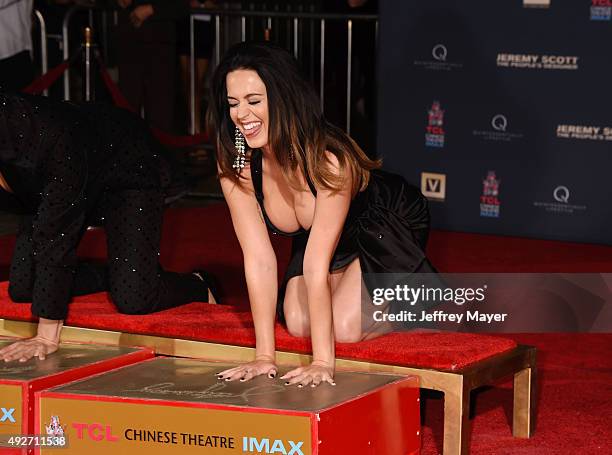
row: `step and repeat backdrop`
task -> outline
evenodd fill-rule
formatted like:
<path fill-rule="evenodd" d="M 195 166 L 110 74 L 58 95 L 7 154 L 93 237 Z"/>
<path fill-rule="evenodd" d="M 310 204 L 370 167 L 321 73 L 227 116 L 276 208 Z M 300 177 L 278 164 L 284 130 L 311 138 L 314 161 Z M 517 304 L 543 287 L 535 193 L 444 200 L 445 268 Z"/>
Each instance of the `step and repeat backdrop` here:
<path fill-rule="evenodd" d="M 461 231 L 612 244 L 612 0 L 474 0 L 467 2 L 444 0 L 415 0 L 408 2 L 383 0 L 380 6 L 378 148 L 386 169 L 403 175 L 430 199 L 433 227 Z"/>

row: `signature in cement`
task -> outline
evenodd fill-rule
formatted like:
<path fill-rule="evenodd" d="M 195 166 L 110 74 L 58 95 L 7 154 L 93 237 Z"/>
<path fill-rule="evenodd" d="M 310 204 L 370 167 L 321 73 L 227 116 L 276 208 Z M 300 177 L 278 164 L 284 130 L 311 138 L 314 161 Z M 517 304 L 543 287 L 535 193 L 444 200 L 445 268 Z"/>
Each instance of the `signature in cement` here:
<path fill-rule="evenodd" d="M 139 389 L 127 390 L 123 390 L 126 392 L 135 392 L 156 395 L 180 397 L 187 398 L 230 401 L 236 400 L 244 403 L 248 403 L 250 398 L 257 396 L 276 394 L 286 390 L 286 387 L 279 385 L 272 385 L 256 386 L 248 388 L 239 393 L 227 391 L 225 391 L 230 385 L 223 383 L 214 384 L 202 390 L 178 390 L 173 388 L 177 385 L 172 382 L 166 382 L 147 386 Z"/>
<path fill-rule="evenodd" d="M 0 373 L 12 374 L 16 374 L 28 372 L 36 369 L 36 365 L 30 365 L 28 366 L 1 366 L 0 369 Z"/>

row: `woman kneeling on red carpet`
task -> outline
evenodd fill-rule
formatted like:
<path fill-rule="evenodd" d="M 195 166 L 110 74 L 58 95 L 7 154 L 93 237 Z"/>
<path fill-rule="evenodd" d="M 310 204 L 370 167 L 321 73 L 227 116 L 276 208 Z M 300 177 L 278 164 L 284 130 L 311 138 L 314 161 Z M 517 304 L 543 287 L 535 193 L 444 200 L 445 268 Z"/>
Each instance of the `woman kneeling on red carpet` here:
<path fill-rule="evenodd" d="M 246 278 L 256 333 L 256 357 L 254 361 L 219 373 L 220 379 L 245 381 L 259 375 L 276 376 L 274 328 L 276 315 L 285 322 L 291 335 L 312 337 L 313 362 L 308 366 L 292 370 L 282 378 L 289 384 L 318 386 L 322 381 L 334 384 L 335 342 L 355 342 L 380 335 L 386 329 L 370 324 L 362 314 L 362 273 L 407 272 L 434 272 L 424 253 L 429 228 L 429 215 L 426 201 L 419 191 L 399 176 L 378 170 L 380 163 L 368 158 L 355 142 L 341 130 L 326 121 L 314 90 L 301 76 L 296 62 L 288 52 L 271 44 L 242 43 L 231 48 L 222 60 L 213 77 L 209 127 L 216 139 L 220 180 L 231 214 L 234 227 L 243 252 Z M 287 273 L 279 289 L 277 278 L 277 262 L 267 230 L 275 234 L 293 236 L 292 254 Z"/>
<path fill-rule="evenodd" d="M 32 313 L 39 318 L 37 337 L 15 343 L 0 350 L 0 359 L 25 361 L 35 356 L 41 359 L 58 349 L 60 333 L 72 296 L 108 290 L 111 298 L 122 314 L 145 314 L 170 308 L 194 301 L 211 302 L 210 276 L 202 271 L 190 275 L 163 271 L 158 264 L 165 182 L 169 182 L 169 169 L 160 155 L 159 145 L 154 141 L 142 120 L 127 111 L 99 104 L 81 105 L 52 101 L 43 97 L 0 93 L 0 210 L 17 212 L 23 215 L 10 268 L 9 295 L 14 302 L 32 302 Z M 104 266 L 77 262 L 76 249 L 86 229 L 89 225 L 104 226 L 107 238 L 108 264 Z"/>

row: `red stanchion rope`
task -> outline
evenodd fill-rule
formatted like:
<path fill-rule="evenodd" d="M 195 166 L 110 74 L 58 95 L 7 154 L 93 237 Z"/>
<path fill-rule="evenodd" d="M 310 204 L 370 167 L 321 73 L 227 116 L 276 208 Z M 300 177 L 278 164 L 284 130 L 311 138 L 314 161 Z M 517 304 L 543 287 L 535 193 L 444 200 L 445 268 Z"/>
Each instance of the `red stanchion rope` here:
<path fill-rule="evenodd" d="M 69 59 L 64 61 L 38 78 L 22 91 L 25 93 L 32 94 L 39 94 L 54 84 L 58 79 L 68 68 L 80 53 L 79 51 Z M 181 136 L 172 135 L 156 128 L 152 128 L 152 133 L 158 141 L 167 146 L 177 148 L 191 147 L 208 142 L 208 136 L 204 134 Z M 138 113 L 130 104 L 112 79 L 106 67 L 99 54 L 97 56 L 101 76 L 104 83 L 110 93 L 115 105 L 135 113 Z"/>
<path fill-rule="evenodd" d="M 185 136 L 175 136 L 156 128 L 152 128 L 152 133 L 159 142 L 167 146 L 175 148 L 179 148 L 195 146 L 203 143 L 208 142 L 208 134 L 201 134 Z M 115 105 L 135 113 L 137 112 L 130 104 L 112 79 L 100 56 L 97 55 L 99 69 L 103 81 L 108 90 Z"/>
<path fill-rule="evenodd" d="M 77 57 L 81 55 L 82 49 L 80 49 L 69 58 L 39 77 L 28 86 L 21 91 L 28 94 L 39 94 L 53 85 L 57 80 L 68 68 L 74 61 Z"/>
<path fill-rule="evenodd" d="M 28 86 L 22 90 L 24 93 L 31 94 L 39 94 L 50 87 L 64 72 L 68 68 L 70 64 L 70 60 L 66 60 L 35 80 Z"/>
<path fill-rule="evenodd" d="M 136 114 L 136 111 L 130 104 L 124 96 L 119 89 L 119 87 L 115 84 L 100 57 L 98 57 L 98 61 L 101 75 L 103 81 L 108 90 L 115 105 L 130 111 Z"/>

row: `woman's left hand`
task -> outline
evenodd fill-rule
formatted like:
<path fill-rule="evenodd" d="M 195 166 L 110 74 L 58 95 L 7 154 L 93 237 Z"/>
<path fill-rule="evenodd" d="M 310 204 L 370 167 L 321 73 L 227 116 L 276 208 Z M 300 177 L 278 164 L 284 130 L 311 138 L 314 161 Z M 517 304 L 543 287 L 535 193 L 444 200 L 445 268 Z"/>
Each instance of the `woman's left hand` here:
<path fill-rule="evenodd" d="M 287 380 L 286 385 L 298 384 L 299 388 L 309 385 L 312 387 L 316 387 L 322 382 L 326 382 L 334 386 L 337 384 L 333 381 L 334 373 L 334 367 L 324 362 L 314 361 L 312 364 L 306 367 L 300 367 L 290 371 L 279 379 Z"/>

